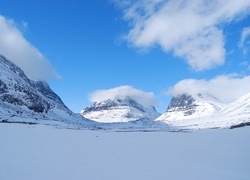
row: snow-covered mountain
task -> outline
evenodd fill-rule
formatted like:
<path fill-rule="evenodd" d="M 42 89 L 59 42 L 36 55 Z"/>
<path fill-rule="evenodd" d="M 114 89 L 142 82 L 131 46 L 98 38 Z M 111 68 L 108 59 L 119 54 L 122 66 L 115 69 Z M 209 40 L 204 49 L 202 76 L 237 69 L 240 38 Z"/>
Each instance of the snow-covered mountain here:
<path fill-rule="evenodd" d="M 189 129 L 194 129 L 217 128 L 227 128 L 236 127 L 240 125 L 248 124 L 250 121 L 250 93 L 244 96 L 243 96 L 234 102 L 227 104 L 223 103 L 212 95 L 204 94 L 193 95 L 189 95 L 185 94 L 173 97 L 167 110 L 163 115 L 156 119 L 156 121 L 161 121 L 166 123 L 169 125 L 176 126 Z"/>
<path fill-rule="evenodd" d="M 250 125 L 250 93 L 243 96 L 234 102 L 226 104 L 210 94 L 201 93 L 196 95 L 183 94 L 173 97 L 166 112 L 160 116 L 153 106 L 143 104 L 130 97 L 117 98 L 96 102 L 81 111 L 80 114 L 75 114 L 67 108 L 58 95 L 54 93 L 46 82 L 36 81 L 30 80 L 19 67 L 0 54 L 0 122 L 12 122 L 16 121 L 27 122 L 34 122 L 50 124 L 56 121 L 74 125 L 77 127 L 83 127 L 87 125 L 91 128 L 116 129 L 137 129 L 155 130 L 170 129 L 167 125 L 176 126 L 181 129 L 194 129 L 217 128 L 227 128 L 238 127 L 246 125 Z M 90 119 L 99 123 L 95 123 L 86 119 Z M 114 123 L 112 124 L 101 124 L 103 123 Z"/>
<path fill-rule="evenodd" d="M 16 117 L 23 118 L 24 120 L 29 119 L 50 120 L 54 120 L 63 122 L 74 123 L 84 121 L 80 116 L 75 114 L 67 108 L 58 95 L 54 93 L 46 82 L 36 81 L 30 80 L 19 67 L 4 57 L 5 56 L 0 55 L 0 120 L 4 120 L 17 119 Z"/>
<path fill-rule="evenodd" d="M 158 118 L 157 119 L 157 120 L 168 121 L 175 121 L 192 119 L 196 118 L 209 116 L 221 109 L 224 105 L 222 102 L 212 95 L 208 94 L 200 94 L 202 93 L 195 95 L 191 95 L 185 94 L 174 96 L 171 100 L 166 112 Z"/>
<path fill-rule="evenodd" d="M 152 106 L 147 106 L 140 104 L 134 100 L 130 98 L 121 99 L 117 98 L 115 99 L 110 99 L 103 101 L 94 103 L 81 111 L 80 113 L 83 117 L 99 122 L 107 123 L 118 122 L 127 122 L 139 120 L 153 120 L 161 115 L 155 110 L 156 109 Z"/>

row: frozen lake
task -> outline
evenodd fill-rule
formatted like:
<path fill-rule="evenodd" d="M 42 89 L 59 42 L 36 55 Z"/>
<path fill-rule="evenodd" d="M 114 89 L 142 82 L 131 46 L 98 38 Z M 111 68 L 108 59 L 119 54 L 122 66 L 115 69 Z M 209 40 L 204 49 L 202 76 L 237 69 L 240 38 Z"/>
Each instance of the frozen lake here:
<path fill-rule="evenodd" d="M 0 179 L 5 180 L 70 180 L 126 180 L 130 179 L 141 180 L 189 179 L 226 180 L 250 180 L 250 143 L 249 139 L 250 135 L 250 127 L 246 127 L 232 130 L 209 130 L 195 131 L 186 133 L 182 132 L 117 132 L 78 130 L 58 129 L 53 127 L 41 125 L 0 124 Z"/>

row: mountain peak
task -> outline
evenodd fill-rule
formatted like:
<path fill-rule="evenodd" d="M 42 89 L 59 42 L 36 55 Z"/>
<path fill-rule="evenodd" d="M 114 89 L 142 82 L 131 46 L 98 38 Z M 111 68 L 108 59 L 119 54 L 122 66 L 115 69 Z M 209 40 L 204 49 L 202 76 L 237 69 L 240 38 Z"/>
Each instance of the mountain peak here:
<path fill-rule="evenodd" d="M 145 119 L 148 120 L 153 120 L 159 116 L 159 114 L 155 109 L 153 106 L 145 106 L 132 99 L 128 98 L 120 99 L 121 98 L 117 98 L 111 100 L 111 99 L 99 102 L 95 102 L 91 105 L 81 111 L 80 113 L 83 117 L 99 122 L 126 122 Z"/>
<path fill-rule="evenodd" d="M 213 95 L 207 94 L 198 93 L 197 95 L 193 95 L 183 94 L 174 96 L 171 100 L 166 112 L 158 118 L 156 119 L 159 120 L 168 122 L 175 121 L 176 121 L 188 119 L 199 118 L 212 115 L 215 111 L 217 111 L 222 108 L 224 104 L 215 97 Z"/>
<path fill-rule="evenodd" d="M 185 114 L 191 114 L 195 111 L 192 110 L 197 106 L 195 103 L 196 100 L 190 95 L 184 94 L 176 96 L 175 96 L 172 98 L 170 103 L 167 109 L 167 113 L 168 112 L 176 111 L 176 109 L 183 111 L 186 111 Z"/>

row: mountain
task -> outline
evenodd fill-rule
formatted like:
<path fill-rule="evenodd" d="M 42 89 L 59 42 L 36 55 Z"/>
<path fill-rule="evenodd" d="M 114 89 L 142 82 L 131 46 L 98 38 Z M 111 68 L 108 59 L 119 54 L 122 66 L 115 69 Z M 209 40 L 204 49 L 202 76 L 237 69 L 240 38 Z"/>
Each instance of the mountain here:
<path fill-rule="evenodd" d="M 27 119 L 32 120 L 36 119 L 39 120 L 52 120 L 70 123 L 80 122 L 84 119 L 75 114 L 67 108 L 58 95 L 54 93 L 46 82 L 30 80 L 19 67 L 4 57 L 5 56 L 0 55 L 0 120 L 20 119 L 20 118 L 26 121 Z"/>
<path fill-rule="evenodd" d="M 218 128 L 231 128 L 241 126 L 248 125 L 250 121 L 250 93 L 231 103 L 227 104 L 223 103 L 212 95 L 207 94 L 189 95 L 185 94 L 173 97 L 168 108 L 166 112 L 155 120 L 158 121 L 164 122 L 170 125 L 190 129 L 195 129 Z"/>
<path fill-rule="evenodd" d="M 196 95 L 191 95 L 185 94 L 174 96 L 171 100 L 166 112 L 158 118 L 156 119 L 158 120 L 170 122 L 173 121 L 185 120 L 203 117 L 212 115 L 213 114 L 222 108 L 224 105 L 222 102 L 212 95 L 208 94 L 202 94 L 200 93 Z"/>
<path fill-rule="evenodd" d="M 159 116 L 161 115 L 155 110 L 156 109 L 152 106 L 145 106 L 141 104 L 140 104 L 134 100 L 129 98 L 121 99 L 117 98 L 119 99 L 115 99 L 111 100 L 111 99 L 99 102 L 95 102 L 91 105 L 81 111 L 80 113 L 83 117 L 99 122 L 107 123 L 118 122 L 127 122 L 139 120 L 153 120 Z"/>

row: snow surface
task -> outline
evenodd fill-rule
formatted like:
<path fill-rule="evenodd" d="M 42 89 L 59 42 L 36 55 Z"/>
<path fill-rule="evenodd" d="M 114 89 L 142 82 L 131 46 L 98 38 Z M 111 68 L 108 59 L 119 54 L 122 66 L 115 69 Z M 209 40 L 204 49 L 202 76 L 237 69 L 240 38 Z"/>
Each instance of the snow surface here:
<path fill-rule="evenodd" d="M 250 155 L 249 157 L 250 147 L 249 141 L 250 133 L 250 127 L 241 128 L 230 130 L 227 129 L 195 131 L 187 133 L 155 132 L 132 132 L 132 133 L 100 131 L 60 129 L 51 126 L 37 125 L 6 124 L 0 123 L 0 179 L 5 180 L 18 180 L 22 179 L 29 180 L 53 180 L 57 179 L 64 180 L 80 180 L 84 179 L 89 180 L 109 180 L 113 179 L 126 180 L 159 180 L 163 179 L 186 180 L 220 180 L 224 179 L 229 180 L 250 180 Z"/>

